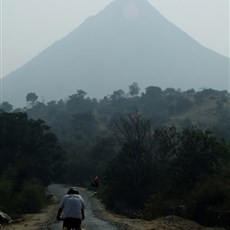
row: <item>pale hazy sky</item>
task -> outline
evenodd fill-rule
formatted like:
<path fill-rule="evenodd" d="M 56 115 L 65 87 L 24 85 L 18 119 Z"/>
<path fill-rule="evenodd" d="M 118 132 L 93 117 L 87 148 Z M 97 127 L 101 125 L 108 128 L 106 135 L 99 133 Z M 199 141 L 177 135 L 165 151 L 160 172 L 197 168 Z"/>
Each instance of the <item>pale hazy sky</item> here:
<path fill-rule="evenodd" d="M 16 69 L 24 64 L 56 41 L 61 39 L 74 29 L 88 17 L 97 13 L 114 0 L 1 0 L 1 77 Z M 230 39 L 229 29 L 230 25 L 230 0 L 148 0 L 161 14 L 206 47 L 224 55 L 230 57 L 230 49 L 229 47 Z"/>

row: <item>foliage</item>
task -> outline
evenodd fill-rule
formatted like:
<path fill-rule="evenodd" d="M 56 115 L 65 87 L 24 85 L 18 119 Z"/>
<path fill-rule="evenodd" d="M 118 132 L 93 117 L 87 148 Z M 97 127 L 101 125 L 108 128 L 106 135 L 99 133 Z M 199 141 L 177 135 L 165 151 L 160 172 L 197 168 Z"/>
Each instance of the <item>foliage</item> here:
<path fill-rule="evenodd" d="M 46 200 L 46 191 L 44 187 L 36 183 L 32 182 L 25 182 L 19 192 L 15 194 L 14 199 L 14 203 L 13 205 L 15 210 L 19 213 L 35 213 L 40 211 L 45 204 Z"/>
<path fill-rule="evenodd" d="M 145 184 L 148 184 L 150 178 L 148 177 L 153 157 L 152 149 L 154 144 L 152 138 L 152 129 L 150 121 L 146 119 L 143 119 L 141 115 L 137 112 L 130 114 L 129 113 L 126 117 L 122 117 L 118 120 L 111 123 L 109 127 L 110 131 L 113 135 L 120 142 L 121 148 L 118 154 L 114 160 L 112 164 L 118 167 L 111 167 L 108 170 L 108 184 L 112 181 L 117 181 L 118 185 L 114 188 L 113 185 L 114 192 L 112 193 L 123 194 L 120 197 L 121 201 L 126 203 L 128 206 L 133 205 L 137 207 L 141 205 L 143 201 L 141 198 L 145 199 L 145 195 L 146 191 Z M 138 200 L 134 199 L 137 196 L 141 197 Z M 117 176 L 118 180 L 115 180 Z"/>
<path fill-rule="evenodd" d="M 149 199 L 146 203 L 144 209 L 144 218 L 148 220 L 156 218 L 163 216 L 172 215 L 179 215 L 185 218 L 189 218 L 182 213 L 179 213 L 180 209 L 180 206 L 184 206 L 184 202 L 180 197 L 175 190 L 167 189 L 168 188 L 161 190 L 160 190 L 152 194 L 149 198 Z"/>
<path fill-rule="evenodd" d="M 129 87 L 129 92 L 130 96 L 135 96 L 139 94 L 140 90 L 139 86 L 138 86 L 137 82 L 133 82 Z"/>
<path fill-rule="evenodd" d="M 123 117 L 114 122 L 110 126 L 110 131 L 118 140 L 120 144 L 120 149 L 117 155 L 109 165 L 107 172 L 107 183 L 104 189 L 105 201 L 108 207 L 120 213 L 124 207 L 136 209 L 141 208 L 145 205 L 146 218 L 151 218 L 163 215 L 176 214 L 188 218 L 192 218 L 196 219 L 196 207 L 191 204 L 194 199 L 192 192 L 199 190 L 194 187 L 198 181 L 204 184 L 209 182 L 207 178 L 211 176 L 219 178 L 223 160 L 228 158 L 229 154 L 228 148 L 224 143 L 217 140 L 209 130 L 203 130 L 196 127 L 186 127 L 181 129 L 174 127 L 161 127 L 153 128 L 151 122 L 136 112 Z M 214 190 L 209 187 L 201 187 L 201 194 L 206 194 L 210 189 L 210 199 L 206 202 L 212 206 L 212 200 L 216 200 L 219 196 L 219 205 L 226 208 L 224 204 L 228 198 L 228 191 L 227 187 L 220 183 L 221 188 Z M 197 195 L 197 199 L 202 200 L 202 196 Z M 201 203 L 201 207 L 204 208 L 204 203 Z"/>
<path fill-rule="evenodd" d="M 177 149 L 177 155 L 174 161 L 174 168 L 176 180 L 180 181 L 184 185 L 185 183 L 189 184 L 194 182 L 203 174 L 210 174 L 215 172 L 218 162 L 221 153 L 220 153 L 218 148 L 219 144 L 216 139 L 210 131 L 206 130 L 204 131 L 195 127 L 189 127 L 183 129 L 179 135 Z"/>
<path fill-rule="evenodd" d="M 228 211 L 230 204 L 230 186 L 227 180 L 223 180 L 223 179 L 215 176 L 213 177 L 208 176 L 194 185 L 194 187 L 191 191 L 190 195 L 192 203 L 189 203 L 188 206 L 191 205 L 192 214 L 192 218 L 202 224 L 209 225 L 218 225 L 220 215 L 225 211 Z"/>
<path fill-rule="evenodd" d="M 37 100 L 38 98 L 39 97 L 35 94 L 37 93 L 31 92 L 27 94 L 26 97 L 26 101 L 28 102 L 33 106 Z"/>
<path fill-rule="evenodd" d="M 11 212 L 17 210 L 15 206 L 17 202 L 18 211 L 34 212 L 39 210 L 42 205 L 43 196 L 41 192 L 41 186 L 46 186 L 58 176 L 62 176 L 65 157 L 64 152 L 61 147 L 56 136 L 51 132 L 49 127 L 41 120 L 35 120 L 29 119 L 26 113 L 19 112 L 17 113 L 8 113 L 2 112 L 0 115 L 1 124 L 0 122 L 0 174 L 2 175 L 0 179 L 0 189 L 1 193 L 0 206 L 5 209 Z M 31 181 L 36 181 L 36 183 L 31 184 Z"/>
<path fill-rule="evenodd" d="M 1 121 L 0 125 L 1 163 L 1 173 L 7 173 L 16 179 L 25 179 L 36 178 L 42 182 L 45 185 L 49 184 L 53 175 L 60 175 L 61 171 L 61 166 L 64 159 L 64 153 L 60 146 L 56 137 L 49 129 L 49 127 L 41 120 L 36 120 L 28 119 L 26 113 L 1 113 L 0 116 Z M 9 166 L 13 169 L 13 173 L 9 171 Z"/>
<path fill-rule="evenodd" d="M 10 214 L 23 213 L 34 213 L 40 211 L 44 206 L 46 202 L 46 192 L 45 187 L 40 185 L 35 181 L 25 181 L 20 187 L 18 186 L 17 181 L 12 180 L 12 179 L 5 176 L 0 177 L 0 195 L 1 193 L 0 201 L 1 209 Z"/>
<path fill-rule="evenodd" d="M 229 160 L 230 154 L 228 145 L 216 139 L 210 131 L 198 129 L 197 127 L 183 128 L 180 132 L 176 132 L 175 128 L 171 129 L 170 135 L 165 136 L 163 143 L 163 151 L 166 146 L 166 153 L 169 153 L 162 159 L 166 160 L 166 167 L 161 167 L 160 171 L 165 171 L 169 178 L 162 177 L 165 186 L 158 186 L 158 189 L 152 193 L 149 200 L 145 205 L 145 218 L 155 218 L 164 215 L 176 215 L 195 220 L 204 225 L 219 225 L 218 218 L 220 214 L 228 211 L 230 194 L 229 185 Z M 170 154 L 168 149 L 171 149 Z"/>
<path fill-rule="evenodd" d="M 29 118 L 44 120 L 51 128 L 48 132 L 53 131 L 57 136 L 62 147 L 67 152 L 67 161 L 64 166 L 65 176 L 60 177 L 56 172 L 64 167 L 59 165 L 63 161 L 58 161 L 48 179 L 52 180 L 88 186 L 94 176 L 98 175 L 103 182 L 99 190 L 105 204 L 109 207 L 119 211 L 125 208 L 148 208 L 151 215 L 151 209 L 154 217 L 163 213 L 174 213 L 193 216 L 194 208 L 191 197 L 196 193 L 194 189 L 199 182 L 205 184 L 210 176 L 229 182 L 229 157 L 230 125 L 229 121 L 230 107 L 230 94 L 226 91 L 220 91 L 209 89 L 204 89 L 197 92 L 192 89 L 183 92 L 178 89 L 168 88 L 164 90 L 156 86 L 145 87 L 145 92 L 140 93 L 139 85 L 135 82 L 129 86 L 129 92 L 119 89 L 99 100 L 86 97 L 87 93 L 83 90 L 77 90 L 76 94 L 71 95 L 66 99 L 44 103 L 36 100 L 30 101 L 31 106 L 23 109 L 18 109 L 13 112 L 26 111 Z M 16 153 L 17 161 L 5 163 L 7 159 L 0 163 L 0 170 L 4 169 L 4 173 L 8 180 L 14 179 L 19 184 L 24 185 L 18 178 L 28 178 L 23 167 L 24 163 L 30 162 L 30 158 L 25 155 Z M 50 173 L 50 169 L 46 171 L 48 163 L 43 165 L 40 181 L 46 180 L 45 175 Z M 7 156 L 16 154 L 10 148 L 0 149 L 0 154 L 4 151 Z M 33 146 L 38 139 L 28 132 L 26 133 L 34 138 L 28 138 L 28 142 Z M 35 148 L 30 156 L 40 154 L 46 162 L 46 157 Z M 22 131 L 16 131 L 12 136 L 12 140 L 17 140 L 17 136 L 21 136 Z M 37 177 L 39 168 L 29 169 L 34 173 L 33 177 Z M 190 208 L 187 214 L 182 210 L 185 203 Z M 6 179 L 1 182 L 11 188 Z M 45 136 L 52 140 L 52 134 Z M 29 149 L 29 144 L 23 144 Z M 13 127 L 18 125 L 11 122 Z M 110 134 L 107 128 L 109 123 Z"/>
<path fill-rule="evenodd" d="M 0 105 L 0 110 L 5 111 L 3 112 L 8 112 L 12 111 L 13 107 L 11 104 L 5 101 L 6 102 L 2 102 Z"/>
<path fill-rule="evenodd" d="M 0 207 L 5 209 L 5 211 L 12 211 L 13 209 L 12 197 L 14 193 L 14 182 L 15 181 L 11 180 L 5 176 L 1 176 L 0 179 L 0 195 L 1 193 L 0 200 Z"/>

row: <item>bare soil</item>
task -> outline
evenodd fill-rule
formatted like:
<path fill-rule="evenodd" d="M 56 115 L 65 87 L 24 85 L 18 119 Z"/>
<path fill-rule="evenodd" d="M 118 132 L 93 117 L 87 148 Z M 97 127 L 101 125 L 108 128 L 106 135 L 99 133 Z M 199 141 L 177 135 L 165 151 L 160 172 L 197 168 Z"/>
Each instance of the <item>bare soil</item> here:
<path fill-rule="evenodd" d="M 181 218 L 181 217 L 174 216 L 170 216 L 158 218 L 151 221 L 147 221 L 142 219 L 132 219 L 119 215 L 113 213 L 113 212 L 106 210 L 104 206 L 99 200 L 95 199 L 94 201 L 96 204 L 98 217 L 102 219 L 110 222 L 115 224 L 117 226 L 122 230 L 224 230 L 224 228 L 208 228 L 204 227 L 193 221 Z"/>
<path fill-rule="evenodd" d="M 56 214 L 57 210 L 57 204 L 50 204 L 39 213 L 35 214 L 28 214 L 24 215 L 21 219 L 16 220 L 9 224 L 1 226 L 0 228 L 6 230 L 48 230 L 48 228 L 49 224 L 55 221 Z"/>

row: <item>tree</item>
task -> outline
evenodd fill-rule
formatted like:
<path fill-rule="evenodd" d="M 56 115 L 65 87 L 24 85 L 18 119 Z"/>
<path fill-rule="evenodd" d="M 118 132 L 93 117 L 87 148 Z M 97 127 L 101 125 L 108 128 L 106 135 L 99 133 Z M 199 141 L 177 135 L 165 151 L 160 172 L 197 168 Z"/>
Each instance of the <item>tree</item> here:
<path fill-rule="evenodd" d="M 129 94 L 132 96 L 137 96 L 139 94 L 140 90 L 139 85 L 138 87 L 138 83 L 134 82 L 129 86 Z"/>
<path fill-rule="evenodd" d="M 65 162 L 65 153 L 60 146 L 58 140 L 55 135 L 51 132 L 49 127 L 40 119 L 36 120 L 28 119 L 27 114 L 22 112 L 10 113 L 2 112 L 0 115 L 0 172 L 0 204 L 3 209 L 10 213 L 38 212 L 43 206 L 45 201 L 45 187 L 53 181 L 58 181 L 63 174 Z"/>
<path fill-rule="evenodd" d="M 91 99 L 87 98 L 85 98 L 86 92 L 82 90 L 77 90 L 77 94 L 70 95 L 68 101 L 66 102 L 67 108 L 71 113 L 83 113 L 81 112 L 87 113 L 92 111 L 94 107 L 94 103 Z"/>
<path fill-rule="evenodd" d="M 64 159 L 64 152 L 60 146 L 58 140 L 55 135 L 51 132 L 49 127 L 40 119 L 36 120 L 28 119 L 27 114 L 25 113 L 0 113 L 0 156 L 1 160 L 0 165 L 0 174 L 6 174 L 12 177 L 21 185 L 23 181 L 35 178 L 45 185 L 49 184 L 52 180 L 61 175 L 63 171 Z"/>
<path fill-rule="evenodd" d="M 121 202 L 125 202 L 128 206 L 132 205 L 136 207 L 140 207 L 146 197 L 148 186 L 145 185 L 149 183 L 150 176 L 150 172 L 153 158 L 153 148 L 154 144 L 153 139 L 153 131 L 152 126 L 150 121 L 144 118 L 137 111 L 114 121 L 109 125 L 109 129 L 112 135 L 117 139 L 120 144 L 120 150 L 117 156 L 114 160 L 109 170 L 108 174 L 110 186 L 113 190 L 112 194 L 116 196 L 122 195 L 118 198 Z M 138 199 L 134 198 L 138 195 Z"/>
<path fill-rule="evenodd" d="M 87 94 L 84 90 L 78 89 L 77 91 L 77 95 L 82 98 L 84 98 Z"/>
<path fill-rule="evenodd" d="M 71 125 L 73 132 L 74 135 L 79 135 L 86 136 L 89 138 L 93 139 L 97 134 L 97 123 L 95 117 L 93 113 L 77 113 L 73 115 L 71 121 Z"/>
<path fill-rule="evenodd" d="M 120 89 L 121 90 L 118 90 L 114 91 L 112 95 L 111 96 L 111 100 L 114 102 L 118 102 L 125 98 L 126 96 L 125 97 L 125 92 L 124 91 Z"/>
<path fill-rule="evenodd" d="M 13 107 L 10 103 L 6 102 L 2 102 L 4 103 L 1 103 L 0 108 L 2 110 L 5 112 L 9 112 L 12 111 Z"/>
<path fill-rule="evenodd" d="M 146 96 L 152 97 L 154 99 L 161 97 L 162 93 L 162 91 L 160 87 L 154 86 L 150 86 L 145 89 L 146 91 Z"/>
<path fill-rule="evenodd" d="M 198 127 L 193 126 L 184 128 L 181 132 L 176 134 L 178 137 L 177 145 L 175 150 L 176 154 L 174 158 L 174 166 L 173 170 L 176 181 L 183 186 L 190 186 L 203 175 L 210 175 L 216 172 L 218 166 L 219 160 L 227 153 L 223 151 L 222 144 L 216 139 L 211 131 L 199 129 Z"/>
<path fill-rule="evenodd" d="M 38 98 L 39 97 L 35 94 L 37 93 L 30 92 L 32 93 L 28 93 L 26 96 L 26 101 L 30 103 L 31 103 L 32 107 Z"/>

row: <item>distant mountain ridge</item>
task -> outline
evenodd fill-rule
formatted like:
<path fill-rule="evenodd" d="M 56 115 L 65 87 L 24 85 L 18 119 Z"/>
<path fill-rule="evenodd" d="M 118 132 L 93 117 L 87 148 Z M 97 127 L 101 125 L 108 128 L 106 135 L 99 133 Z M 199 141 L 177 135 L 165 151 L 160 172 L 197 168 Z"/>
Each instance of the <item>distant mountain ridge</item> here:
<path fill-rule="evenodd" d="M 100 98 L 112 93 L 114 90 L 125 89 L 133 82 L 137 82 L 142 89 L 148 86 L 153 85 L 165 88 L 169 87 L 185 89 L 193 88 L 198 89 L 204 87 L 220 90 L 229 88 L 229 59 L 204 47 L 166 19 L 145 0 L 116 0 L 96 15 L 88 18 L 77 28 L 69 34 L 46 49 L 22 67 L 6 76 L 3 80 L 3 100 L 18 105 L 25 104 L 26 93 L 33 92 L 47 101 L 63 99 L 75 93 L 79 89 L 86 91 L 90 97 Z"/>

